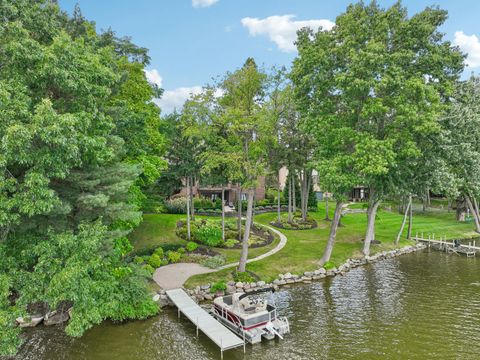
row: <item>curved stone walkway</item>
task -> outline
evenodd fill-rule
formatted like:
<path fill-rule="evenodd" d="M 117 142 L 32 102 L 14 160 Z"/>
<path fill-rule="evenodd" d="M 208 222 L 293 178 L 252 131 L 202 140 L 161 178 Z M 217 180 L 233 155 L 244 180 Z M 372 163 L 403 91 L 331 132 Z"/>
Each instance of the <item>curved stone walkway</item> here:
<path fill-rule="evenodd" d="M 156 270 L 153 276 L 154 281 L 164 290 L 168 290 L 182 287 L 186 280 L 192 276 L 195 275 L 214 272 L 236 266 L 238 266 L 239 262 L 237 262 L 224 265 L 216 269 L 211 269 L 195 263 L 180 263 L 172 264 L 158 268 Z M 249 263 L 263 259 L 272 255 L 280 251 L 287 243 L 287 237 L 279 231 L 267 225 L 258 224 L 267 228 L 279 236 L 280 240 L 276 247 L 263 254 L 251 259 L 247 260 L 247 263 Z"/>

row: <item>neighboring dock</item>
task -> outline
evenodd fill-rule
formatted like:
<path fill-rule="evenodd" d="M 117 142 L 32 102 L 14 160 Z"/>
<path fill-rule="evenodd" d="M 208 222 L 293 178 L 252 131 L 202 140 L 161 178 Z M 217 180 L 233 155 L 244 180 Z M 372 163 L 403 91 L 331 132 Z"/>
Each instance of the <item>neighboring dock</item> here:
<path fill-rule="evenodd" d="M 182 289 L 173 289 L 166 292 L 167 295 L 178 309 L 178 317 L 182 312 L 197 328 L 197 337 L 199 329 L 212 340 L 216 345 L 220 347 L 221 353 L 221 357 L 223 360 L 223 352 L 226 350 L 235 348 L 243 345 L 245 353 L 245 339 L 240 338 L 225 326 L 220 323 L 201 307 Z"/>
<path fill-rule="evenodd" d="M 414 239 L 417 242 L 421 242 L 426 243 L 428 247 L 431 247 L 437 250 L 444 251 L 448 253 L 453 253 L 459 255 L 465 255 L 468 257 L 474 257 L 478 251 L 480 253 L 480 247 L 476 246 L 476 242 L 474 241 L 467 244 L 463 244 L 456 240 L 450 241 L 441 238 L 439 239 L 435 239 L 435 235 L 428 235 L 428 238 L 425 238 L 422 233 L 419 237 L 418 233 Z"/>

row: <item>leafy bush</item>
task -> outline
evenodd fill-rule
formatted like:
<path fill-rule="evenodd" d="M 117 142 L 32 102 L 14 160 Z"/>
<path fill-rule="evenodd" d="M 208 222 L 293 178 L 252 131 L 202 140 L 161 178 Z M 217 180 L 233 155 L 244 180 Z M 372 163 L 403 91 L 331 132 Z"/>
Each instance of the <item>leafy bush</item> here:
<path fill-rule="evenodd" d="M 225 259 L 223 256 L 219 255 L 212 257 L 210 257 L 201 261 L 200 264 L 206 267 L 214 269 L 219 267 L 225 264 Z"/>
<path fill-rule="evenodd" d="M 196 211 L 199 213 L 205 213 L 205 209 L 201 208 L 198 210 Z"/>
<path fill-rule="evenodd" d="M 328 270 L 332 269 L 336 267 L 334 263 L 331 261 L 329 261 L 325 263 L 323 267 L 327 270 Z"/>
<path fill-rule="evenodd" d="M 162 259 L 161 262 L 161 266 L 164 266 L 169 264 L 168 260 L 166 259 Z"/>
<path fill-rule="evenodd" d="M 164 256 L 164 251 L 162 247 L 159 247 L 155 249 L 154 253 L 156 256 L 157 254 L 159 258 L 163 258 Z"/>
<path fill-rule="evenodd" d="M 257 205 L 256 210 L 264 210 L 265 209 L 264 206 L 258 206 Z"/>
<path fill-rule="evenodd" d="M 222 242 L 222 234 L 221 229 L 215 226 L 203 226 L 197 230 L 195 235 L 198 240 L 204 244 L 212 247 L 219 246 Z"/>
<path fill-rule="evenodd" d="M 239 272 L 235 271 L 233 274 L 234 281 L 237 282 L 250 283 L 255 281 L 255 279 L 247 272 Z"/>
<path fill-rule="evenodd" d="M 170 264 L 171 263 L 176 263 L 180 260 L 181 256 L 182 255 L 178 252 L 174 251 L 170 251 L 168 252 L 167 253 L 167 258 Z"/>
<path fill-rule="evenodd" d="M 135 256 L 133 260 L 135 264 L 139 264 L 139 265 L 144 263 L 144 261 L 143 257 L 137 256 Z"/>
<path fill-rule="evenodd" d="M 187 201 L 186 197 L 180 197 L 178 198 L 177 198 L 165 201 L 165 206 L 166 208 L 168 213 L 173 214 L 184 214 L 186 213 Z"/>
<path fill-rule="evenodd" d="M 188 252 L 192 252 L 196 250 L 198 248 L 198 244 L 194 242 L 191 242 L 191 241 L 186 244 L 186 249 Z"/>
<path fill-rule="evenodd" d="M 223 280 L 221 280 L 215 283 L 211 286 L 210 291 L 211 293 L 215 293 L 218 291 L 225 291 L 227 287 L 226 284 L 227 283 Z"/>
<path fill-rule="evenodd" d="M 183 253 L 184 255 L 186 251 L 185 247 L 181 247 L 177 249 L 177 252 L 181 254 L 182 255 Z"/>
<path fill-rule="evenodd" d="M 148 259 L 147 263 L 154 268 L 157 268 L 161 266 L 161 258 L 156 254 L 152 254 Z"/>
<path fill-rule="evenodd" d="M 148 264 L 145 264 L 143 267 L 143 269 L 147 270 L 150 274 L 153 274 L 155 272 L 155 268 Z"/>
<path fill-rule="evenodd" d="M 230 248 L 232 248 L 239 242 L 235 239 L 230 239 L 232 238 L 228 239 L 224 242 L 225 247 Z"/>

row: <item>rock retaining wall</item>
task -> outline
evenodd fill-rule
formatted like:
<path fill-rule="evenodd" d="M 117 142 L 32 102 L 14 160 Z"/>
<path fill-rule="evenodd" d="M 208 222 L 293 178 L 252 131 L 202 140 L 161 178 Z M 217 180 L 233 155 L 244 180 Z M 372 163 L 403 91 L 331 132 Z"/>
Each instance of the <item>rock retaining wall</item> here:
<path fill-rule="evenodd" d="M 415 245 L 389 251 L 384 251 L 374 255 L 358 259 L 349 259 L 337 268 L 327 270 L 323 267 L 313 271 L 309 271 L 299 275 L 289 273 L 279 274 L 277 278 L 270 283 L 262 281 L 251 283 L 236 282 L 231 281 L 227 283 L 226 294 L 232 294 L 238 292 L 243 292 L 248 293 L 257 290 L 267 288 L 273 288 L 277 290 L 282 286 L 297 283 L 310 283 L 328 277 L 332 277 L 338 275 L 343 275 L 351 269 L 381 260 L 392 258 L 409 253 L 424 249 L 426 245 L 420 244 Z M 216 295 L 210 292 L 212 284 L 206 284 L 204 285 L 195 287 L 194 289 L 184 289 L 196 302 L 211 301 Z M 164 290 L 160 290 L 159 293 L 154 296 L 154 300 L 159 302 L 161 307 L 169 306 L 173 305 L 168 298 Z"/>

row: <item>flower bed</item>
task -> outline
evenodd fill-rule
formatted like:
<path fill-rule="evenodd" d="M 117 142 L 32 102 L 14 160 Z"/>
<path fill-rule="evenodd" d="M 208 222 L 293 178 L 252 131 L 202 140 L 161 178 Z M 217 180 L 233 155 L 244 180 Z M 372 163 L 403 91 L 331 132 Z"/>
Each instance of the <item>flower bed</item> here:
<path fill-rule="evenodd" d="M 225 223 L 225 241 L 222 240 L 222 232 L 221 221 L 216 219 L 202 219 L 191 222 L 191 241 L 210 247 L 236 249 L 241 248 L 241 243 L 238 239 L 237 223 L 236 220 L 227 220 Z M 269 230 L 256 224 L 253 224 L 251 230 L 249 241 L 249 248 L 263 247 L 271 243 L 274 239 L 274 234 Z M 177 222 L 176 234 L 181 238 L 187 240 L 187 226 L 186 221 L 182 220 L 182 221 Z"/>
<path fill-rule="evenodd" d="M 317 223 L 311 216 L 307 216 L 306 220 L 304 221 L 299 213 L 295 213 L 297 214 L 293 214 L 291 223 L 288 220 L 288 214 L 282 214 L 280 222 L 276 221 L 272 221 L 270 224 L 275 227 L 288 230 L 306 230 L 315 228 L 319 225 Z"/>

